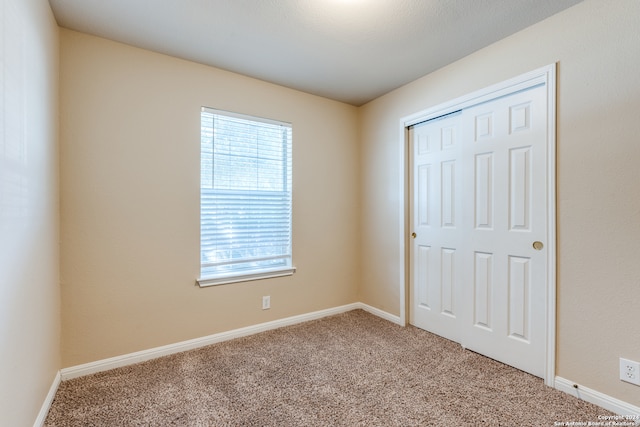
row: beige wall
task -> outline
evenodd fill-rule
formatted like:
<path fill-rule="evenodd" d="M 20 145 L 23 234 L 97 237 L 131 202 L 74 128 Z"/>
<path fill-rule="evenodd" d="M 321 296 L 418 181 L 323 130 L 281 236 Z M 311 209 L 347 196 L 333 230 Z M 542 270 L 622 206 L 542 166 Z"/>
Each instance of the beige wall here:
<path fill-rule="evenodd" d="M 61 35 L 61 189 L 63 368 L 250 325 L 355 302 L 359 279 L 359 189 L 357 108 L 220 70 L 63 29 Z M 293 254 L 297 272 L 290 277 L 203 288 L 194 285 L 199 273 L 199 193 L 200 107 L 206 106 L 293 123 L 294 145 Z M 271 310 L 261 311 L 261 296 L 271 295 Z"/>
<path fill-rule="evenodd" d="M 58 29 L 47 2 L 39 0 L 2 0 L 0 4 L 0 426 L 27 426 L 33 424 L 60 367 L 60 350 L 59 236 L 57 115 L 58 97 Z"/>
<path fill-rule="evenodd" d="M 362 232 L 362 301 L 395 314 L 399 313 L 398 277 L 399 235 L 399 120 L 403 117 L 465 94 L 548 64 L 558 62 L 557 119 L 557 250 L 558 254 L 557 375 L 635 405 L 640 405 L 640 388 L 618 380 L 618 357 L 640 360 L 640 264 L 637 259 L 640 248 L 640 87 L 640 2 L 633 0 L 610 2 L 599 0 L 584 2 L 559 14 L 365 105 L 361 110 L 362 138 L 363 227 Z"/>

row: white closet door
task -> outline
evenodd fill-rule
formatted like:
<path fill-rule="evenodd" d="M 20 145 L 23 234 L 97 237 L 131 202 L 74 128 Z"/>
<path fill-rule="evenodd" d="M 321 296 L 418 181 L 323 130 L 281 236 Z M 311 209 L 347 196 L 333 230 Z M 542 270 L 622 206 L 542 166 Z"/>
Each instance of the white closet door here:
<path fill-rule="evenodd" d="M 465 347 L 538 376 L 544 376 L 546 336 L 546 312 L 547 242 L 543 241 L 547 233 L 547 122 L 545 85 L 535 87 L 474 106 L 453 115 L 419 124 L 410 129 L 411 161 L 411 231 L 417 236 L 411 240 L 411 323 L 415 325 L 461 343 Z"/>

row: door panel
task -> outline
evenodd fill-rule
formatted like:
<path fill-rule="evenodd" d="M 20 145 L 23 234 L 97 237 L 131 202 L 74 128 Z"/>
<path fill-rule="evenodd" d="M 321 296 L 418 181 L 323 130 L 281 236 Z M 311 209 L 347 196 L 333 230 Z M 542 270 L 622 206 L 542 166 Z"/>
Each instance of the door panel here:
<path fill-rule="evenodd" d="M 412 161 L 410 188 L 411 194 L 412 229 L 415 234 L 410 253 L 412 284 L 409 295 L 413 305 L 410 311 L 410 323 L 418 325 L 429 325 L 429 330 L 453 340 L 459 340 L 460 330 L 455 324 L 458 313 L 458 286 L 460 263 L 457 251 L 461 240 L 459 227 L 461 207 L 457 184 L 460 179 L 460 170 L 456 164 L 459 160 L 460 146 L 459 113 L 435 121 L 429 126 L 409 129 Z"/>
<path fill-rule="evenodd" d="M 474 106 L 453 115 L 413 126 L 409 131 L 411 174 L 410 181 L 411 228 L 417 237 L 411 241 L 411 265 L 410 320 L 412 324 L 459 342 L 468 348 L 538 376 L 544 376 L 546 336 L 546 247 L 534 249 L 533 241 L 542 242 L 547 234 L 547 140 L 546 87 L 542 85 Z M 420 304 L 413 300 L 413 294 L 423 295 L 428 304 Z"/>
<path fill-rule="evenodd" d="M 491 331 L 492 325 L 492 298 L 494 285 L 493 282 L 493 254 L 489 253 L 475 252 L 474 275 L 474 283 L 473 320 L 475 326 Z"/>

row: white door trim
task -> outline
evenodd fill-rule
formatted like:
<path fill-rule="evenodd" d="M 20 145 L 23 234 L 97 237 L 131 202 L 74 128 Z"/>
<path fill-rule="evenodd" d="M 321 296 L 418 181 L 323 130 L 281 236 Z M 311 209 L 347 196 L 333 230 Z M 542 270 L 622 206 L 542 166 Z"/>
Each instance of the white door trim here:
<path fill-rule="evenodd" d="M 463 96 L 405 117 L 400 120 L 400 176 L 399 203 L 400 254 L 399 265 L 400 275 L 399 279 L 400 285 L 399 293 L 400 299 L 400 321 L 403 326 L 407 324 L 409 273 L 408 265 L 409 241 L 408 237 L 409 215 L 409 152 L 408 127 L 421 122 L 451 113 L 455 111 L 539 85 L 544 84 L 547 91 L 547 171 L 548 175 L 547 200 L 547 222 L 548 226 L 546 240 L 549 244 L 547 255 L 547 291 L 546 348 L 545 373 L 544 380 L 546 385 L 553 387 L 555 375 L 556 302 L 556 157 L 556 64 L 549 65 Z"/>

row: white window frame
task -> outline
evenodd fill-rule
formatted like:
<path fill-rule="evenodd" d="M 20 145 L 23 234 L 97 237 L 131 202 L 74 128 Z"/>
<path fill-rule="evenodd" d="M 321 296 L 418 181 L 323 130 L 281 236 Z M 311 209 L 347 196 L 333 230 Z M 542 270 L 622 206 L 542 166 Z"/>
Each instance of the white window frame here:
<path fill-rule="evenodd" d="M 292 275 L 296 271 L 292 259 L 292 158 L 292 125 L 289 123 L 214 109 L 202 106 L 201 113 L 201 204 L 200 216 L 201 222 L 201 248 L 200 253 L 201 265 L 200 276 L 196 282 L 201 287 L 225 284 Z M 280 260 L 283 264 L 272 267 L 263 266 L 247 268 L 239 271 L 214 272 L 210 271 L 224 265 L 240 263 L 248 263 L 256 258 L 235 258 L 230 262 L 219 260 L 205 262 L 205 244 L 211 244 L 211 237 L 206 237 L 203 225 L 203 211 L 205 207 L 204 200 L 205 190 L 210 195 L 217 192 L 222 194 L 225 190 L 216 190 L 214 180 L 213 159 L 211 163 L 211 184 L 205 184 L 206 173 L 204 169 L 205 141 L 204 133 L 205 129 L 203 118 L 205 114 L 221 116 L 232 120 L 237 119 L 253 122 L 257 125 L 262 124 L 281 126 L 287 138 L 283 136 L 283 148 L 288 154 L 281 165 L 289 176 L 284 179 L 283 189 L 280 193 L 287 194 L 289 202 L 288 207 L 288 253 L 273 257 Z M 256 190 L 246 190 L 249 195 L 263 192 Z M 257 261 L 267 261 L 270 257 L 258 258 Z M 211 136 L 209 140 L 211 144 L 215 144 Z M 237 192 L 241 192 L 245 190 L 231 190 Z M 268 196 L 269 191 L 263 193 Z M 215 156 L 212 151 L 211 157 Z M 285 201 L 283 206 L 287 206 Z"/>

